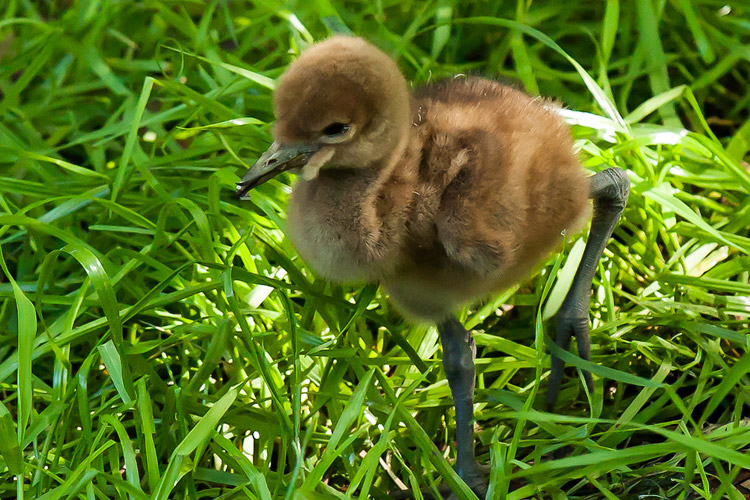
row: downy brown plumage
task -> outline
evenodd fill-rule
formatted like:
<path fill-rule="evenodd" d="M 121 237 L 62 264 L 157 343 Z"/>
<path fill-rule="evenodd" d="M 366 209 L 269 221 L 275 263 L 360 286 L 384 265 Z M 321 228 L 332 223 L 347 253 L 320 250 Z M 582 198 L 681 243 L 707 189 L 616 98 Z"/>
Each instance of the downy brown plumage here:
<path fill-rule="evenodd" d="M 507 287 L 527 275 L 563 239 L 562 232 L 579 226 L 586 212 L 589 185 L 573 150 L 570 134 L 549 101 L 532 98 L 520 91 L 487 79 L 460 77 L 423 87 L 410 96 L 406 82 L 393 60 L 360 38 L 335 37 L 309 48 L 284 73 L 275 94 L 276 125 L 273 133 L 277 144 L 312 144 L 318 146 L 296 182 L 288 210 L 289 237 L 302 258 L 321 276 L 336 282 L 380 282 L 397 308 L 410 318 L 437 321 L 445 318 L 460 306 Z M 335 123 L 349 128 L 341 133 Z"/>
<path fill-rule="evenodd" d="M 580 355 L 588 360 L 588 296 L 596 264 L 627 199 L 628 179 L 620 169 L 609 169 L 587 179 L 575 153 L 569 131 L 557 113 L 555 104 L 493 81 L 474 77 L 460 77 L 425 86 L 411 94 L 395 62 L 372 45 L 359 38 L 338 36 L 309 47 L 284 73 L 275 92 L 275 141 L 237 185 L 239 195 L 246 198 L 250 189 L 279 172 L 294 169 L 299 173 L 288 208 L 288 235 L 301 256 L 321 277 L 340 283 L 380 282 L 397 308 L 408 318 L 437 322 L 443 346 L 443 362 L 456 407 L 457 471 L 480 496 L 487 489 L 473 453 L 474 341 L 453 315 L 457 308 L 520 281 L 564 238 L 563 234 L 581 226 L 589 213 L 587 199 L 594 198 L 595 215 L 582 263 L 560 311 L 557 327 L 557 344 L 566 349 L 572 334 L 577 337 Z M 562 361 L 554 358 L 547 403 L 555 402 L 562 374 Z M 585 372 L 588 389 L 593 390 L 591 375 Z"/>

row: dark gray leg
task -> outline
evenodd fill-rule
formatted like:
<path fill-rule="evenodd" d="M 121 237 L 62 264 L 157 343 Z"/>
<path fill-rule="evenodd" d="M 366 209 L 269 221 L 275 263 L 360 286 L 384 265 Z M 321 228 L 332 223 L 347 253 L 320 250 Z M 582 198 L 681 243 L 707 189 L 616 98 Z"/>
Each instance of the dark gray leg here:
<path fill-rule="evenodd" d="M 476 347 L 471 333 L 466 330 L 456 318 L 452 317 L 438 324 L 438 328 L 443 349 L 443 362 L 444 368 L 454 401 L 456 416 L 456 445 L 457 449 L 456 470 L 459 475 L 480 498 L 484 498 L 487 488 L 474 454 L 473 400 L 475 384 L 475 363 Z"/>
<path fill-rule="evenodd" d="M 596 269 L 604 249 L 626 205 L 630 184 L 626 173 L 620 168 L 609 168 L 591 177 L 590 198 L 594 200 L 594 211 L 590 233 L 581 262 L 569 291 L 557 315 L 556 344 L 567 351 L 572 335 L 576 335 L 579 357 L 590 360 L 590 346 L 588 326 L 588 316 L 591 286 Z M 553 354 L 552 366 L 547 395 L 547 406 L 552 407 L 557 399 L 563 374 L 564 362 Z M 584 371 L 584 377 L 589 391 L 593 391 L 593 379 L 589 372 Z"/>

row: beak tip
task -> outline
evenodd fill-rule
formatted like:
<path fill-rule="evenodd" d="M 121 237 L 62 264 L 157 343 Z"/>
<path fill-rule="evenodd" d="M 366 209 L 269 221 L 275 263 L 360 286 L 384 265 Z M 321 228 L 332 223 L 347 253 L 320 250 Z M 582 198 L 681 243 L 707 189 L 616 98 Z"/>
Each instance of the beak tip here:
<path fill-rule="evenodd" d="M 245 183 L 237 183 L 236 186 L 236 193 L 239 199 L 241 200 L 245 200 L 250 199 L 249 190 L 250 192 L 250 186 Z"/>

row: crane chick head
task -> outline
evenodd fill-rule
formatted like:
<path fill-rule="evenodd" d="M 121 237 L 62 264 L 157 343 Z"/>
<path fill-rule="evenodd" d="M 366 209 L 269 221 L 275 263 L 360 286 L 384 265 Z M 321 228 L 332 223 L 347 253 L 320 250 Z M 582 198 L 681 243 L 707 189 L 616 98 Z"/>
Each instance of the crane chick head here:
<path fill-rule="evenodd" d="M 237 186 L 238 195 L 245 198 L 249 190 L 282 171 L 297 169 L 307 181 L 315 178 L 321 168 L 377 168 L 384 165 L 404 141 L 409 128 L 410 102 L 406 82 L 394 61 L 378 49 L 361 38 L 337 36 L 310 47 L 282 75 L 274 96 L 274 105 L 277 121 L 274 128 L 274 142 L 245 175 Z"/>

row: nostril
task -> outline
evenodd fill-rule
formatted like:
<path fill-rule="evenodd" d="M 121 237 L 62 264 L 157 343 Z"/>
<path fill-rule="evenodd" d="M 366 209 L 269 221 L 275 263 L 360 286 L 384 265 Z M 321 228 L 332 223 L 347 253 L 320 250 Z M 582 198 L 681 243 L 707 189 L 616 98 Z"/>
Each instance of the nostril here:
<path fill-rule="evenodd" d="M 265 163 L 268 165 L 272 165 L 276 163 L 277 163 L 277 159 L 273 158 L 271 158 Z"/>

